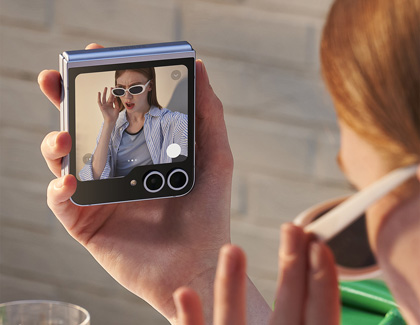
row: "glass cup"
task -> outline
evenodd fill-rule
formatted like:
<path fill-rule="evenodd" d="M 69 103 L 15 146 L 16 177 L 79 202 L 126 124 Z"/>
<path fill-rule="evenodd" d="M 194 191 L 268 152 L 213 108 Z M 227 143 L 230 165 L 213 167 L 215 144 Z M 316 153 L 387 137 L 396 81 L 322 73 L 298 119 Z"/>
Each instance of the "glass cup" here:
<path fill-rule="evenodd" d="M 90 315 L 85 309 L 73 304 L 63 302 L 43 300 L 25 300 L 2 303 L 0 305 L 0 325 L 90 325 Z"/>

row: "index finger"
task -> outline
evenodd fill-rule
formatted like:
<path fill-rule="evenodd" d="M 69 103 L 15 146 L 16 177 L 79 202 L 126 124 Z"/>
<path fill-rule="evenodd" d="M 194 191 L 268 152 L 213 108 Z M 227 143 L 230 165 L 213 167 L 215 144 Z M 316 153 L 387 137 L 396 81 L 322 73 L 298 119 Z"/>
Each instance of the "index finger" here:
<path fill-rule="evenodd" d="M 104 47 L 96 43 L 91 43 L 85 47 L 85 50 L 89 50 L 94 49 L 102 48 Z"/>
<path fill-rule="evenodd" d="M 316 325 L 320 324 L 325 325 L 334 325 L 340 323 L 340 299 L 334 260 L 332 253 L 324 243 L 316 242 L 312 242 L 309 248 L 309 260 L 310 267 L 307 291 L 307 296 L 305 318 L 305 324 Z"/>
<path fill-rule="evenodd" d="M 59 72 L 55 70 L 43 70 L 38 77 L 38 81 L 41 90 L 52 103 L 59 109 L 60 104 L 61 92 L 61 77 Z M 86 48 L 86 50 L 101 48 L 103 47 L 95 43 L 90 43 Z"/>
<path fill-rule="evenodd" d="M 244 252 L 238 247 L 227 243 L 220 251 L 214 286 L 214 318 L 213 320 L 215 324 L 246 324 L 246 258 Z"/>

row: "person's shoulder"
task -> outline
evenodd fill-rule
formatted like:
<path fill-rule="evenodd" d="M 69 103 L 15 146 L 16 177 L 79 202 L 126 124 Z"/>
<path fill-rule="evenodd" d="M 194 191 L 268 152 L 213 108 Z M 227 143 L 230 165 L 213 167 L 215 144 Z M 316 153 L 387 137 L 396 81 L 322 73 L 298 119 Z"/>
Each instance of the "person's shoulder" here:
<path fill-rule="evenodd" d="M 159 108 L 153 105 L 149 111 L 149 114 L 154 117 L 160 117 L 166 119 L 174 117 L 179 116 L 181 113 L 174 111 L 169 110 L 171 109 L 165 108 Z"/>
<path fill-rule="evenodd" d="M 177 111 L 172 111 L 166 108 L 163 109 L 165 110 L 163 113 L 164 119 L 168 121 L 170 123 L 181 123 L 188 120 L 188 116 L 187 115 Z"/>
<path fill-rule="evenodd" d="M 147 114 L 153 117 L 160 117 L 165 116 L 168 112 L 169 110 L 165 108 L 160 108 L 156 106 L 151 106 L 151 107 L 148 113 Z"/>
<path fill-rule="evenodd" d="M 160 111 L 161 111 L 160 118 L 160 123 L 163 128 L 167 127 L 171 125 L 174 127 L 176 127 L 179 125 L 187 124 L 187 119 L 188 121 L 187 115 L 181 113 L 176 111 L 173 111 L 167 108 L 161 108 Z"/>

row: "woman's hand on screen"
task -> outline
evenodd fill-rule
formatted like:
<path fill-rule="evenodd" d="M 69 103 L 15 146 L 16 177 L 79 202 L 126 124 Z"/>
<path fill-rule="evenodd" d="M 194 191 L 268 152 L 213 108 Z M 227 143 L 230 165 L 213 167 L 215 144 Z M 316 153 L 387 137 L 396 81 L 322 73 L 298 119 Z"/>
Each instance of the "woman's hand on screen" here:
<path fill-rule="evenodd" d="M 108 89 L 109 88 L 105 87 L 103 93 L 99 92 L 98 93 L 98 98 L 97 102 L 102 114 L 104 119 L 104 123 L 108 123 L 114 125 L 117 121 L 120 110 L 120 107 L 117 99 L 112 93 L 112 89 L 110 92 L 109 96 L 107 96 Z"/>

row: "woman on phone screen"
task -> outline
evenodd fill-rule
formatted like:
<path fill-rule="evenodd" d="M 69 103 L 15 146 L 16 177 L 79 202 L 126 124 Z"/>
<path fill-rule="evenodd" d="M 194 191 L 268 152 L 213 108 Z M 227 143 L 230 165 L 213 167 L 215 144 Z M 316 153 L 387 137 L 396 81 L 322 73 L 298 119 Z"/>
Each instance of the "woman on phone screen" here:
<path fill-rule="evenodd" d="M 92 180 L 126 176 L 134 167 L 155 164 L 168 163 L 183 160 L 188 154 L 188 119 L 187 115 L 161 107 L 158 102 L 156 92 L 156 77 L 154 68 L 140 68 L 142 69 L 119 70 L 115 71 L 115 85 L 108 96 L 108 88 L 104 89 L 103 93 L 98 92 L 98 102 L 104 121 L 97 140 L 97 144 L 90 160 L 82 169 L 79 174 L 81 180 Z M 180 155 L 173 159 L 166 152 L 168 146 L 175 143 L 180 147 L 181 151 Z"/>

